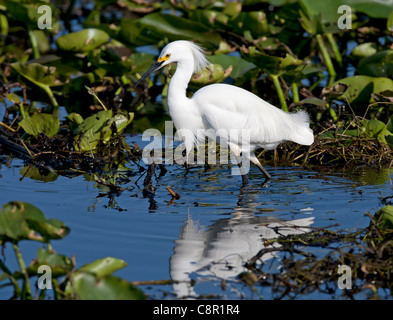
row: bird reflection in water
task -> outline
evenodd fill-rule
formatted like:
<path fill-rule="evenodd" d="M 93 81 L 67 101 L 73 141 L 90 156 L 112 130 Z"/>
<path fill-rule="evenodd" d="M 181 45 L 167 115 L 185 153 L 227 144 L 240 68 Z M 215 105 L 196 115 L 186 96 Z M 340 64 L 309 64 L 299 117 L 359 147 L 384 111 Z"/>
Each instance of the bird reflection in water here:
<path fill-rule="evenodd" d="M 210 276 L 220 280 L 232 279 L 247 270 L 244 264 L 255 256 L 264 247 L 264 241 L 282 236 L 309 232 L 314 220 L 313 216 L 287 221 L 278 219 L 277 217 L 257 214 L 260 203 L 247 200 L 246 204 L 242 199 L 234 209 L 230 218 L 217 220 L 209 226 L 203 226 L 189 214 L 182 229 L 178 240 L 175 240 L 176 245 L 170 261 L 170 271 L 171 277 L 174 281 L 173 288 L 177 297 L 196 297 L 195 287 L 191 283 L 191 277 L 196 274 L 200 276 Z M 274 251 L 263 255 L 262 260 L 267 261 L 275 256 Z M 251 193 L 246 197 L 253 197 Z"/>

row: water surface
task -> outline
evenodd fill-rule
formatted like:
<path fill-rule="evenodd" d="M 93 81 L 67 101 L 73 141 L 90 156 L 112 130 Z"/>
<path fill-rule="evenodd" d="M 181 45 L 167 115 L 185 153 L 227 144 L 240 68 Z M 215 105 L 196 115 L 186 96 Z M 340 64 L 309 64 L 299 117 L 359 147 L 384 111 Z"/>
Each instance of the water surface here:
<path fill-rule="evenodd" d="M 58 176 L 54 181 L 44 182 L 26 177 L 22 178 L 23 161 L 0 156 L 0 199 L 1 205 L 13 200 L 25 201 L 33 204 L 42 210 L 47 217 L 63 220 L 71 229 L 71 233 L 62 240 L 51 242 L 58 253 L 76 257 L 77 267 L 103 257 L 110 256 L 126 260 L 128 266 L 115 274 L 131 281 L 140 281 L 172 279 L 182 281 L 174 285 L 140 287 L 152 298 L 175 298 L 190 296 L 215 294 L 220 298 L 240 299 L 273 298 L 267 288 L 263 289 L 263 294 L 257 295 L 238 280 L 237 275 L 244 270 L 243 264 L 263 247 L 264 240 L 283 234 L 306 232 L 309 227 L 323 227 L 335 230 L 348 229 L 353 230 L 367 226 L 369 222 L 366 212 L 374 213 L 382 206 L 380 197 L 390 195 L 392 187 L 388 170 L 377 170 L 370 168 L 360 168 L 350 171 L 312 171 L 297 167 L 265 167 L 274 177 L 267 185 L 263 185 L 263 177 L 257 168 L 252 166 L 249 175 L 250 186 L 241 191 L 241 178 L 230 174 L 228 166 L 219 166 L 206 173 L 202 165 L 193 167 L 186 177 L 184 168 L 178 165 L 166 166 L 168 172 L 163 176 L 157 174 L 153 181 L 156 190 L 154 199 L 144 198 L 141 191 L 143 181 L 136 167 L 129 166 L 135 174 L 130 182 L 123 186 L 126 191 L 111 199 L 104 194 L 106 190 L 81 175 L 71 178 Z M 36 255 L 36 251 L 43 244 L 24 241 L 21 246 L 25 260 L 29 263 Z M 7 266 L 16 267 L 14 255 L 9 246 L 4 249 Z M 142 148 L 147 142 L 141 141 L 141 136 L 127 136 L 127 141 L 131 146 L 136 141 Z M 181 195 L 180 199 L 174 201 L 166 189 L 167 185 Z M 0 289 L 0 298 L 6 299 L 12 296 L 8 288 Z M 222 279 L 227 279 L 229 284 L 225 289 L 221 288 Z M 198 281 L 195 286 L 188 285 L 191 279 Z M 310 298 L 321 298 L 316 294 Z"/>

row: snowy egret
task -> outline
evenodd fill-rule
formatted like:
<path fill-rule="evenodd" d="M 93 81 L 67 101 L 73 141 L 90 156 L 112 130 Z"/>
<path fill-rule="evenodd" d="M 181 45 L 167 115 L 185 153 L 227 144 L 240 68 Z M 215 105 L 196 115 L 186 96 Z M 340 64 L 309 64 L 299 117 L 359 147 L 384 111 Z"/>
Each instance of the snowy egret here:
<path fill-rule="evenodd" d="M 170 114 L 174 124 L 184 141 L 187 155 L 192 151 L 195 144 L 206 138 L 199 135 L 200 130 L 208 130 L 219 133 L 220 143 L 225 142 L 238 159 L 245 156 L 261 170 L 267 180 L 272 179 L 270 175 L 261 164 L 255 155 L 254 150 L 261 148 L 271 150 L 277 147 L 282 141 L 291 141 L 304 145 L 311 145 L 314 140 L 313 133 L 309 126 L 309 115 L 303 111 L 292 113 L 285 112 L 260 98 L 256 95 L 244 89 L 228 84 L 213 84 L 203 87 L 193 94 L 191 98 L 187 98 L 186 91 L 190 80 L 193 74 L 198 72 L 209 64 L 202 47 L 190 41 L 180 40 L 169 43 L 161 52 L 158 59 L 137 82 L 136 86 L 146 79 L 150 74 L 171 63 L 177 63 L 177 68 L 169 83 L 167 101 Z M 234 137 L 228 133 L 233 129 L 238 130 L 248 129 L 249 140 L 246 144 L 237 137 Z M 247 182 L 246 172 L 241 171 L 244 186 Z M 242 164 L 238 163 L 240 169 Z"/>

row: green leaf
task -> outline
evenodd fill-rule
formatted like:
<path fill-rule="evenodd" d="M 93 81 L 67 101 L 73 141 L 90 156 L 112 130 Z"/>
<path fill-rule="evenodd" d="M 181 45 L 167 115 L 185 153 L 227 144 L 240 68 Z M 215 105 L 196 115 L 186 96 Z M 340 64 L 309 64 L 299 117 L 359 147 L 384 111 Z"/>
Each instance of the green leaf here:
<path fill-rule="evenodd" d="M 101 111 L 87 118 L 77 127 L 75 131 L 76 137 L 76 141 L 74 145 L 77 150 L 85 151 L 94 150 L 98 144 L 100 140 L 104 140 L 104 136 L 110 136 L 111 132 L 108 132 L 110 125 L 110 121 L 112 117 L 112 110 L 105 111 Z"/>
<path fill-rule="evenodd" d="M 47 219 L 42 212 L 35 206 L 25 202 L 13 201 L 3 206 L 3 209 L 0 209 L 0 241 L 17 241 L 31 239 L 29 240 L 46 241 L 52 239 L 58 239 L 63 237 L 69 233 L 69 229 L 60 221 L 57 220 Z"/>
<path fill-rule="evenodd" d="M 378 230 L 382 235 L 384 239 L 387 238 L 391 238 L 393 235 L 393 206 L 391 205 L 386 205 L 375 213 L 374 218 L 376 222 L 376 226 Z"/>
<path fill-rule="evenodd" d="M 42 87 L 45 86 L 49 87 L 54 86 L 62 85 L 62 83 L 56 78 L 55 73 L 56 69 L 52 67 L 45 66 L 38 63 L 29 63 L 25 64 L 18 62 L 11 64 L 11 67 L 27 79 L 37 85 Z"/>
<path fill-rule="evenodd" d="M 206 84 L 220 82 L 227 76 L 222 66 L 218 64 L 210 64 L 200 72 L 197 74 L 193 75 L 191 82 L 197 84 Z"/>
<path fill-rule="evenodd" d="M 33 180 L 41 181 L 46 182 L 51 182 L 57 180 L 58 176 L 58 175 L 52 172 L 50 172 L 46 175 L 45 176 L 40 173 L 37 167 L 30 165 L 31 166 L 26 166 L 21 169 L 19 174 L 23 177 L 27 177 Z"/>
<path fill-rule="evenodd" d="M 67 34 L 57 38 L 56 43 L 59 49 L 67 51 L 78 52 L 88 52 L 108 42 L 110 39 L 109 35 L 103 30 L 93 28 L 89 28 L 80 31 Z"/>
<path fill-rule="evenodd" d="M 366 134 L 370 137 L 377 137 L 378 134 L 385 128 L 385 124 L 381 121 L 374 119 L 370 119 L 372 120 L 366 120 L 366 127 L 365 125 L 366 130 Z"/>
<path fill-rule="evenodd" d="M 230 77 L 232 78 L 236 78 L 243 75 L 248 71 L 256 67 L 255 64 L 252 63 L 245 60 L 240 57 L 231 55 L 221 54 L 217 54 L 215 55 L 209 56 L 209 61 L 214 64 L 219 64 L 225 69 L 226 69 L 231 66 L 232 66 L 232 72 L 230 73 Z"/>
<path fill-rule="evenodd" d="M 363 0 L 340 0 L 340 5 L 346 5 L 350 6 L 353 11 L 358 11 L 363 13 L 373 18 L 378 18 L 387 19 L 392 11 L 392 5 L 391 1 L 385 1 L 381 0 L 377 1 Z"/>
<path fill-rule="evenodd" d="M 392 11 L 389 16 L 387 20 L 387 30 L 391 32 L 393 32 L 393 11 Z"/>
<path fill-rule="evenodd" d="M 123 132 L 127 126 L 131 123 L 134 117 L 134 113 L 129 113 L 128 116 L 121 114 L 117 114 L 112 118 L 112 110 L 103 110 L 105 111 L 100 111 L 93 115 L 85 119 L 73 130 L 76 135 L 74 144 L 75 150 L 87 151 L 94 150 L 100 141 L 107 142 L 109 141 L 113 134 L 111 129 L 112 123 L 115 123 L 118 134 L 119 133 Z M 75 121 L 80 121 L 80 117 Z"/>
<path fill-rule="evenodd" d="M 38 63 L 31 63 L 25 64 L 20 62 L 16 62 L 11 64 L 11 66 L 14 70 L 27 79 L 44 90 L 47 94 L 52 103 L 53 106 L 58 107 L 58 104 L 50 88 L 50 87 L 55 86 L 62 85 L 62 83 L 56 78 L 55 74 L 56 68 L 44 66 Z"/>
<path fill-rule="evenodd" d="M 74 268 L 74 263 L 72 259 L 68 257 L 49 250 L 43 248 L 39 248 L 37 252 L 37 258 L 32 261 L 30 265 L 27 269 L 28 274 L 33 276 L 38 274 L 38 268 L 42 265 L 47 265 L 51 267 L 52 277 L 57 277 L 65 275 L 69 272 Z"/>
<path fill-rule="evenodd" d="M 368 43 L 363 43 L 357 46 L 352 50 L 351 54 L 356 57 L 361 58 L 367 57 L 377 53 L 377 47 L 375 42 L 366 42 Z"/>
<path fill-rule="evenodd" d="M 244 55 L 246 59 L 252 62 L 264 71 L 272 75 L 278 75 L 285 74 L 295 76 L 299 75 L 303 68 L 303 60 L 297 59 L 290 55 L 286 54 L 285 58 L 274 56 L 267 55 L 262 53 L 254 48 L 250 47 L 249 54 Z"/>
<path fill-rule="evenodd" d="M 336 99 L 346 102 L 348 102 L 355 106 L 361 106 L 365 104 L 375 102 L 372 96 L 372 93 L 379 93 L 389 89 L 393 88 L 393 80 L 383 77 L 372 77 L 361 75 L 350 77 L 339 80 L 332 85 L 340 84 L 340 83 L 348 86 L 347 90 L 340 96 Z"/>
<path fill-rule="evenodd" d="M 230 24 L 238 33 L 242 33 L 245 31 L 250 31 L 252 35 L 256 38 L 260 37 L 260 36 L 268 34 L 270 32 L 266 15 L 263 11 L 254 11 L 250 12 L 242 12 L 235 17 L 235 18 L 230 20 Z"/>
<path fill-rule="evenodd" d="M 118 134 L 124 131 L 127 126 L 131 123 L 134 118 L 134 113 L 132 113 L 130 112 L 128 116 L 128 117 L 123 114 L 117 114 L 112 118 L 111 122 L 115 122 Z"/>
<path fill-rule="evenodd" d="M 69 234 L 70 230 L 62 221 L 55 219 L 48 219 L 45 221 L 38 221 L 34 219 L 26 219 L 27 223 L 28 223 L 29 227 L 40 233 L 43 238 L 47 240 L 54 239 L 61 239 L 65 237 L 65 236 Z"/>
<path fill-rule="evenodd" d="M 160 13 L 151 13 L 138 20 L 138 24 L 149 30 L 150 33 L 158 35 L 162 38 L 166 37 L 170 40 L 195 40 L 199 42 L 210 46 L 217 47 L 222 39 L 219 34 L 210 28 L 200 23 L 181 17 L 173 15 Z"/>
<path fill-rule="evenodd" d="M 19 124 L 27 133 L 36 137 L 40 134 L 43 133 L 49 137 L 53 137 L 58 131 L 60 124 L 59 119 L 57 116 L 50 114 L 44 114 L 35 114 L 20 121 Z"/>
<path fill-rule="evenodd" d="M 123 260 L 111 257 L 107 257 L 105 258 L 99 259 L 91 263 L 85 265 L 79 268 L 78 271 L 82 271 L 89 272 L 94 274 L 99 278 L 110 275 L 114 272 L 118 270 L 127 266 L 127 263 Z"/>
<path fill-rule="evenodd" d="M 226 15 L 220 12 L 213 10 L 209 10 L 206 9 L 202 10 L 198 10 L 191 12 L 190 13 L 189 18 L 205 25 L 209 25 L 217 27 L 225 27 L 228 23 L 229 17 Z"/>
<path fill-rule="evenodd" d="M 79 273 L 77 277 L 74 278 L 73 283 L 73 289 L 76 293 L 79 299 L 84 300 L 141 300 L 145 299 L 144 293 L 132 285 L 127 281 L 114 276 L 106 276 L 102 278 L 98 278 L 93 274 L 85 272 L 83 273 Z"/>
<path fill-rule="evenodd" d="M 393 50 L 384 50 L 364 58 L 360 60 L 357 70 L 359 74 L 371 76 L 376 77 L 388 77 L 393 78 Z"/>
<path fill-rule="evenodd" d="M 79 125 L 83 122 L 83 118 L 80 114 L 76 113 L 69 113 L 71 114 L 67 115 L 66 119 L 70 121 L 70 122 L 74 124 Z"/>
<path fill-rule="evenodd" d="M 341 15 L 336 11 L 341 4 L 341 0 L 331 0 L 328 2 L 324 1 L 304 0 L 300 0 L 299 3 L 303 10 L 304 14 L 301 14 L 302 21 L 301 22 L 306 31 L 312 34 L 318 33 L 322 33 L 324 31 L 334 32 L 339 32 L 340 30 L 337 25 L 337 22 Z"/>
<path fill-rule="evenodd" d="M 5 4 L 6 4 L 7 12 L 10 13 L 13 18 L 25 24 L 30 28 L 37 29 L 37 23 L 38 19 L 43 15 L 38 12 L 38 8 L 42 5 L 48 5 L 52 8 L 52 12 L 54 11 L 52 6 L 50 3 L 42 1 L 37 1 L 26 3 L 19 1 L 7 0 Z"/>

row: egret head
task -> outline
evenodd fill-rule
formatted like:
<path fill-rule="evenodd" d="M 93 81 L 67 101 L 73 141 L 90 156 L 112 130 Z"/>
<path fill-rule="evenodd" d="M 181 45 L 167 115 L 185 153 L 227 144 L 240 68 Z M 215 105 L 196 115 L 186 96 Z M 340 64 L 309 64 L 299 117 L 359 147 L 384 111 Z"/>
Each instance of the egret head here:
<path fill-rule="evenodd" d="M 205 67 L 208 63 L 207 59 L 202 48 L 198 45 L 192 42 L 183 40 L 179 40 L 170 43 L 162 50 L 156 63 L 154 63 L 138 81 L 135 85 L 136 86 L 146 79 L 149 75 L 163 67 L 172 63 L 178 63 L 183 62 L 193 66 L 193 71 L 194 73 L 198 72 Z"/>

